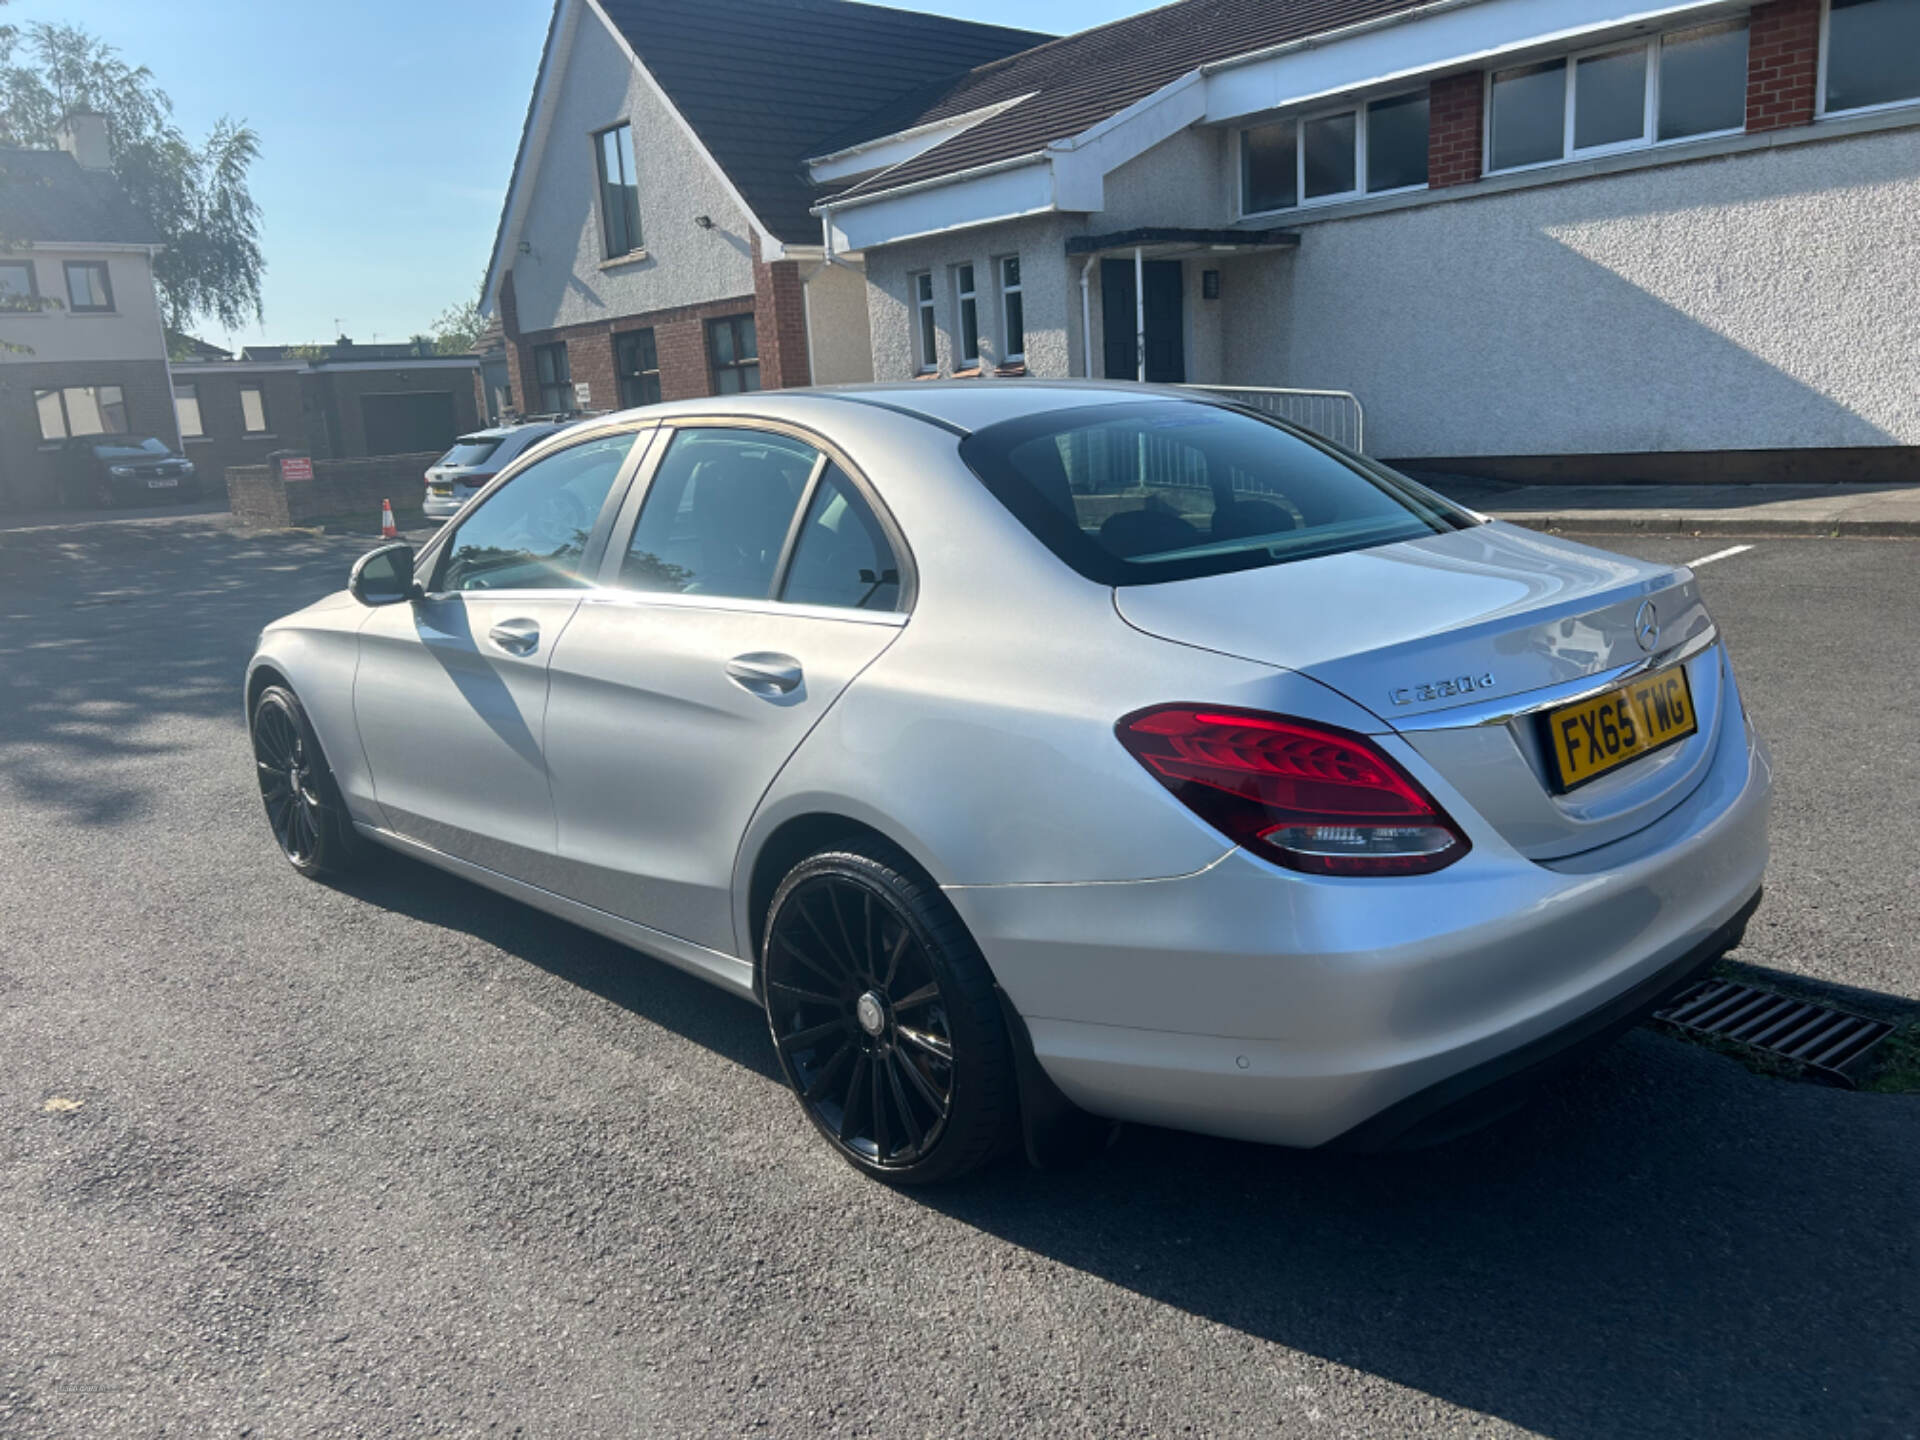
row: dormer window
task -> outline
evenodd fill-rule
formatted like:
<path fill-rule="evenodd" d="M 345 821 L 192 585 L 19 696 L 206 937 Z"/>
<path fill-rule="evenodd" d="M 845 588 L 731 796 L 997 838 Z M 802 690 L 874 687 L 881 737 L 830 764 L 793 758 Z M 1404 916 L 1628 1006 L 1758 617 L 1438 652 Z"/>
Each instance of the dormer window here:
<path fill-rule="evenodd" d="M 600 188 L 600 207 L 606 259 L 616 259 L 643 249 L 631 124 L 622 124 L 600 132 L 595 139 Z"/>

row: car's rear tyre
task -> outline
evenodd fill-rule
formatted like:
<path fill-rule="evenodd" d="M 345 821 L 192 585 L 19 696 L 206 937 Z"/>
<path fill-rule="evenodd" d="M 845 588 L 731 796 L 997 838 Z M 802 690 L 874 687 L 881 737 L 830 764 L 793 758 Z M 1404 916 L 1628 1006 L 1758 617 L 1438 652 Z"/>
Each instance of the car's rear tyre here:
<path fill-rule="evenodd" d="M 297 871 L 310 877 L 352 868 L 362 853 L 310 722 L 295 693 L 281 685 L 265 687 L 254 705 L 250 726 L 259 785 L 270 828 L 284 856 Z"/>
<path fill-rule="evenodd" d="M 905 1185 L 953 1180 L 996 1156 L 1017 1133 L 1019 1102 L 1013 1054 L 988 966 L 948 900 L 903 857 L 880 844 L 817 853 L 795 866 L 780 884 L 767 911 L 760 978 L 768 1020 L 783 1073 L 813 1125 L 844 1158 L 870 1176 Z"/>

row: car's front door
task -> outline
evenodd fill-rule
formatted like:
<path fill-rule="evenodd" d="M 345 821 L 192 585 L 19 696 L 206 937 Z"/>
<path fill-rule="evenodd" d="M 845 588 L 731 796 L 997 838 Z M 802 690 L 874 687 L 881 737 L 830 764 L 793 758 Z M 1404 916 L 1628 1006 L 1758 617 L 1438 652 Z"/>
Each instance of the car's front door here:
<path fill-rule="evenodd" d="M 735 953 L 730 885 L 739 843 L 754 810 L 779 770 L 848 683 L 898 636 L 906 618 L 899 543 L 850 471 L 801 438 L 771 431 L 717 425 L 680 427 L 651 461 L 654 473 L 617 526 L 601 578 L 554 650 L 545 745 L 557 811 L 559 868 L 565 893 L 595 907 L 725 953 Z"/>
<path fill-rule="evenodd" d="M 640 435 L 628 430 L 592 437 L 537 459 L 484 499 L 443 543 L 427 571 L 425 598 L 376 610 L 360 631 L 360 656 L 355 685 L 355 716 L 379 805 L 396 832 L 475 863 L 540 885 L 550 885 L 554 837 L 553 806 L 542 749 L 548 666 L 556 642 L 579 606 L 618 506 L 618 485 Z"/>

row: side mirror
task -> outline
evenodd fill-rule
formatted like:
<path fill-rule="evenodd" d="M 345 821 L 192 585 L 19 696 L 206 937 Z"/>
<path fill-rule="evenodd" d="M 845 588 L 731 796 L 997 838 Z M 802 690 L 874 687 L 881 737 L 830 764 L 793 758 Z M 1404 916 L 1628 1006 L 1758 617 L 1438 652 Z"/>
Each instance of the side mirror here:
<path fill-rule="evenodd" d="M 412 548 L 404 542 L 381 546 L 363 556 L 353 565 L 348 584 L 349 593 L 360 603 L 371 607 L 395 604 L 417 598 L 421 592 L 414 579 Z"/>

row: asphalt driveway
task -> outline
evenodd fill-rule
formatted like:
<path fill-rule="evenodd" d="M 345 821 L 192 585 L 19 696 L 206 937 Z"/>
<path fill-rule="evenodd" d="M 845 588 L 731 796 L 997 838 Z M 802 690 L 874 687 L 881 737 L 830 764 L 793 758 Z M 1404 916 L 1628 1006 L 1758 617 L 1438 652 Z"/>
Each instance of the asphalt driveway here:
<path fill-rule="evenodd" d="M 254 792 L 237 684 L 259 625 L 341 583 L 361 540 L 235 534 L 213 519 L 0 532 L 0 1436 L 815 1434 L 819 1435 L 1920 1435 L 1920 1096 L 1858 1095 L 1759 1077 L 1721 1056 L 1642 1030 L 1503 1124 L 1439 1150 L 1373 1160 L 1331 1159 L 1136 1129 L 1089 1169 L 1059 1176 L 1004 1168 L 961 1188 L 909 1196 L 864 1181 L 823 1151 L 779 1086 L 758 1012 L 655 962 L 396 856 L 346 887 L 302 882 L 272 851 Z M 1894 996 L 1920 997 L 1916 711 L 1920 545 L 1781 540 L 1701 570 L 1781 769 L 1777 865 L 1742 959 Z M 1725 542 L 1625 541 L 1635 552 L 1690 559 Z"/>

